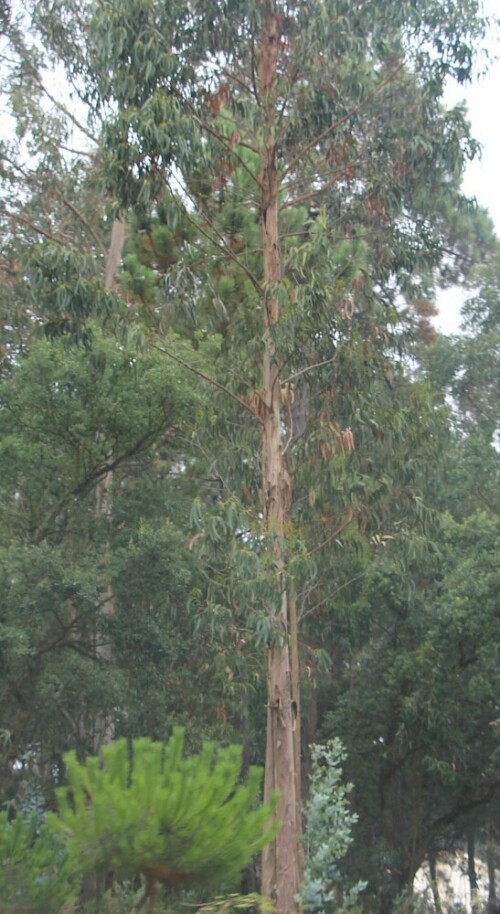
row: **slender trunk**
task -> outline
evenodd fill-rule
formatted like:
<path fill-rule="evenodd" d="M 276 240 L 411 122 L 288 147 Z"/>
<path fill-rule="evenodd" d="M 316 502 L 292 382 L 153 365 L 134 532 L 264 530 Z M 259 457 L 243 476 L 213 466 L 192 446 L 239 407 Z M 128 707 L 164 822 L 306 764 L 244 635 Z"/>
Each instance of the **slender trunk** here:
<path fill-rule="evenodd" d="M 277 69 L 278 39 L 278 19 L 273 4 L 269 5 L 262 36 L 259 75 L 261 97 L 266 113 L 266 128 L 261 153 L 261 231 L 263 248 L 265 299 L 263 303 L 263 421 L 262 444 L 264 520 L 267 533 L 273 537 L 273 558 L 277 577 L 278 605 L 269 605 L 272 633 L 267 651 L 267 712 L 265 798 L 275 789 L 280 793 L 278 812 L 282 825 L 277 836 L 263 852 L 262 871 L 262 892 L 275 901 L 277 914 L 296 914 L 295 896 L 299 888 L 299 852 L 297 828 L 296 779 L 293 732 L 295 724 L 289 651 L 288 645 L 289 625 L 283 546 L 285 519 L 290 503 L 291 483 L 283 458 L 279 372 L 273 333 L 279 319 L 277 289 L 282 269 L 279 238 L 278 180 L 274 131 L 274 87 Z"/>
<path fill-rule="evenodd" d="M 297 601 L 295 591 L 291 590 L 289 595 L 290 615 L 291 676 L 292 692 L 292 704 L 295 777 L 295 787 L 297 814 L 297 835 L 300 836 L 302 831 L 302 778 L 301 761 L 302 757 L 301 744 L 301 700 L 300 677 L 300 663 L 298 641 L 298 622 Z"/>
<path fill-rule="evenodd" d="M 437 914 L 442 914 L 442 910 L 439 892 L 436 869 L 437 859 L 435 851 L 430 851 L 428 856 L 431 887 L 434 903 L 434 909 Z"/>
<path fill-rule="evenodd" d="M 112 290 L 115 286 L 126 234 L 126 223 L 120 218 L 114 220 L 112 227 L 110 243 L 108 253 L 106 259 L 104 277 L 106 290 Z"/>
<path fill-rule="evenodd" d="M 488 908 L 493 911 L 496 903 L 496 870 L 495 866 L 496 860 L 495 831 L 493 822 L 490 818 L 488 825 L 487 844 L 487 850 L 488 888 Z"/>
<path fill-rule="evenodd" d="M 125 237 L 125 223 L 117 218 L 113 223 L 109 248 L 104 271 L 104 282 L 106 290 L 112 290 L 115 285 Z M 84 904 L 102 896 L 106 888 L 107 880 L 112 879 L 112 875 L 104 870 L 96 868 L 86 874 L 82 880 L 81 899 Z M 113 741 L 115 734 L 115 724 L 112 715 L 99 711 L 94 721 L 93 743 L 94 753 L 99 753 L 101 747 Z M 97 517 L 110 517 L 112 512 L 111 490 L 112 486 L 112 474 L 110 471 L 101 479 L 96 488 L 96 497 L 95 508 Z M 95 653 L 98 660 L 105 663 L 111 663 L 113 652 L 109 640 L 97 633 L 95 641 Z M 110 582 L 108 580 L 103 600 L 99 609 L 100 616 L 106 618 L 113 616 L 115 612 L 114 596 Z M 106 547 L 103 561 L 107 561 L 108 548 Z"/>
<path fill-rule="evenodd" d="M 468 876 L 470 889 L 471 908 L 472 912 L 478 911 L 480 903 L 478 892 L 478 886 L 476 869 L 475 864 L 475 837 L 474 828 L 468 829 L 467 841 Z"/>
<path fill-rule="evenodd" d="M 100 747 L 113 741 L 115 737 L 115 726 L 113 717 L 105 712 L 99 712 L 94 723 L 94 752 L 99 753 Z M 111 495 L 112 473 L 108 472 L 96 486 L 96 516 L 110 518 L 112 511 Z M 96 656 L 100 662 L 109 664 L 112 660 L 113 652 L 109 637 L 98 632 L 96 636 L 95 647 Z M 99 609 L 99 615 L 105 620 L 115 615 L 115 606 L 114 597 L 110 581 L 108 580 L 105 586 L 105 593 Z M 107 564 L 109 551 L 107 543 L 102 561 Z"/>
<path fill-rule="evenodd" d="M 115 287 L 125 238 L 126 229 L 125 222 L 120 219 L 115 219 L 112 226 L 110 243 L 104 271 L 104 280 L 105 288 L 109 291 Z M 112 511 L 111 491 L 113 478 L 109 471 L 100 481 L 96 488 L 96 516 L 107 518 L 111 517 Z M 109 714 L 101 713 L 96 717 L 94 732 L 94 751 L 99 752 L 101 746 L 110 742 L 114 739 L 115 731 L 114 721 Z M 115 612 L 114 596 L 109 580 L 99 612 L 102 618 L 108 618 L 113 616 Z M 112 659 L 112 647 L 108 639 L 97 635 L 95 649 L 97 658 L 108 664 Z M 108 550 L 106 546 L 104 561 L 106 562 Z M 112 454 L 106 455 L 109 460 Z"/>

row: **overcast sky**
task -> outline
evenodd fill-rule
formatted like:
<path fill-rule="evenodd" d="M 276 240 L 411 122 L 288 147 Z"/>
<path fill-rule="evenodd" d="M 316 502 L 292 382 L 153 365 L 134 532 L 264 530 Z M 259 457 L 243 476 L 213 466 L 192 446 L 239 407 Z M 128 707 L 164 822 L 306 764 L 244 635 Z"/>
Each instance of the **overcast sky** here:
<path fill-rule="evenodd" d="M 492 56 L 486 74 L 477 78 L 464 92 L 463 87 L 454 87 L 450 92 L 450 100 L 466 99 L 474 136 L 483 146 L 482 158 L 471 163 L 464 184 L 465 191 L 476 196 L 480 204 L 488 208 L 500 235 L 500 182 L 498 173 L 500 142 L 500 4 L 499 0 L 483 0 L 485 13 L 497 19 L 497 24 L 492 26 L 485 42 L 487 52 Z"/>
<path fill-rule="evenodd" d="M 450 105 L 462 100 L 467 103 L 472 129 L 472 135 L 482 144 L 482 154 L 468 166 L 463 185 L 464 193 L 477 199 L 478 204 L 487 208 L 496 226 L 496 232 L 500 237 L 500 26 L 492 27 L 487 39 L 487 52 L 497 60 L 490 61 L 486 74 L 477 78 L 469 87 L 450 86 L 446 100 Z M 445 332 L 453 332 L 458 328 L 461 297 L 458 291 L 449 291 L 440 297 L 440 316 L 434 323 Z M 484 8 L 487 15 L 500 17 L 500 0 L 484 0 Z"/>

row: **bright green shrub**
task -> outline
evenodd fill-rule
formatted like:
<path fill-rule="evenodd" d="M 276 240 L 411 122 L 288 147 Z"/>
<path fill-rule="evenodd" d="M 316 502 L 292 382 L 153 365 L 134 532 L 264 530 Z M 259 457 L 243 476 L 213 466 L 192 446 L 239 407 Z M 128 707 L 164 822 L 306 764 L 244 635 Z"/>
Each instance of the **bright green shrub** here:
<path fill-rule="evenodd" d="M 204 744 L 201 754 L 183 759 L 184 731 L 178 727 L 166 747 L 147 738 L 134 740 L 132 745 L 120 740 L 103 748 L 102 759 L 90 757 L 80 764 L 73 751 L 65 756 L 68 786 L 57 790 L 59 813 L 50 820 L 66 837 L 70 861 L 83 869 L 111 868 L 129 878 L 140 873 L 151 887 L 156 881 L 172 886 L 199 884 L 208 887 L 232 884 L 252 857 L 277 831 L 272 815 L 276 804 L 258 805 L 261 786 L 261 769 L 251 767 L 245 784 L 240 783 L 242 752 L 237 746 L 218 749 L 211 743 Z"/>
<path fill-rule="evenodd" d="M 54 834 L 45 824 L 39 829 L 39 823 L 34 817 L 29 821 L 19 814 L 13 821 L 9 821 L 7 813 L 0 813 L 0 914 L 22 911 L 28 914 L 58 914 L 63 904 L 74 897 L 76 888 L 75 877 L 70 871 L 69 863 L 61 836 Z"/>

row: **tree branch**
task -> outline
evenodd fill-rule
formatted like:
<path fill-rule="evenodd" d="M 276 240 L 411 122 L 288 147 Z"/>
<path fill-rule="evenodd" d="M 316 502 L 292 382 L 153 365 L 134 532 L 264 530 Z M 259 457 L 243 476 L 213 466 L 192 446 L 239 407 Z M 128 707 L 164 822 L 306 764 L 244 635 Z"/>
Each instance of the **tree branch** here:
<path fill-rule="evenodd" d="M 94 143 L 97 145 L 98 141 L 96 137 L 85 127 L 84 127 L 65 105 L 54 97 L 45 86 L 38 74 L 32 67 L 31 69 L 32 75 L 36 82 L 39 88 L 47 97 L 57 109 L 63 113 L 76 127 Z"/>
<path fill-rule="evenodd" d="M 335 185 L 342 176 L 344 174 L 345 168 L 336 173 L 319 188 L 315 189 L 286 201 L 280 208 L 281 211 L 301 203 L 309 201 L 326 191 Z"/>
<path fill-rule="evenodd" d="M 63 197 L 62 201 L 65 206 L 80 220 L 94 239 L 102 254 L 106 257 L 107 255 L 107 250 L 103 243 L 91 225 L 83 215 L 72 202 Z"/>
<path fill-rule="evenodd" d="M 155 344 L 151 344 L 153 348 L 167 355 L 187 370 L 191 372 L 219 390 L 224 393 L 240 405 L 244 410 L 248 412 L 261 424 L 263 424 L 263 420 L 243 398 L 234 393 L 214 378 L 208 375 L 165 348 Z"/>
<path fill-rule="evenodd" d="M 324 361 L 307 366 L 293 374 L 281 382 L 283 384 L 289 383 L 295 381 L 299 377 L 309 372 L 334 362 L 338 354 L 338 349 L 333 357 Z"/>
<path fill-rule="evenodd" d="M 245 80 L 232 73 L 227 70 L 223 70 L 222 75 L 229 81 L 233 81 L 252 96 L 255 97 L 255 85 L 250 86 Z"/>
<path fill-rule="evenodd" d="M 68 503 L 76 496 L 82 495 L 91 489 L 103 478 L 127 460 L 140 453 L 154 442 L 160 433 L 164 431 L 165 427 L 161 426 L 146 434 L 125 451 L 113 460 L 105 461 L 96 465 L 80 482 L 65 492 L 51 510 L 45 523 L 34 530 L 32 537 L 32 543 L 39 544 L 50 534 L 52 525 Z"/>
<path fill-rule="evenodd" d="M 199 117 L 195 116 L 195 120 L 202 131 L 204 130 L 216 139 L 238 162 L 260 189 L 260 182 L 258 176 L 254 174 L 241 157 L 236 153 L 235 148 L 230 139 L 212 128 L 205 122 L 200 119 Z M 259 149 L 243 140 L 239 140 L 237 145 L 247 149 L 257 155 L 260 155 Z"/>
<path fill-rule="evenodd" d="M 362 110 L 369 102 L 391 82 L 404 65 L 401 63 L 394 71 L 352 109 L 345 115 L 324 130 L 303 147 L 297 155 L 292 160 L 283 173 L 283 177 L 289 174 L 308 152 L 316 146 L 320 142 Z"/>
<path fill-rule="evenodd" d="M 41 228 L 33 223 L 28 219 L 20 214 L 11 214 L 11 218 L 25 225 L 30 228 L 36 233 L 46 238 L 52 242 L 68 249 L 71 246 L 66 242 L 53 235 L 48 231 Z"/>
<path fill-rule="evenodd" d="M 352 506 L 349 505 L 347 509 L 348 517 L 346 521 L 337 529 L 325 540 L 321 543 L 312 549 L 307 553 L 307 557 L 310 557 L 324 547 L 330 543 L 352 522 L 354 515 Z"/>

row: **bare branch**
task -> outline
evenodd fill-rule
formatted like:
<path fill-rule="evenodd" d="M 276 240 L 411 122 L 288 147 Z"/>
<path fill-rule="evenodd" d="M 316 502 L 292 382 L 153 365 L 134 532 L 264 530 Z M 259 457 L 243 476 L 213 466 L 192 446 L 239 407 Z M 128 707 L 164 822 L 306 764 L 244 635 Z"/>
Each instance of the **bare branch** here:
<path fill-rule="evenodd" d="M 300 622 L 309 615 L 316 612 L 322 606 L 327 602 L 335 600 L 339 593 L 359 580 L 367 577 L 369 573 L 369 570 L 365 570 L 349 579 L 341 585 L 337 587 L 331 592 L 327 594 L 324 598 L 315 603 L 306 610 L 303 611 L 300 615 Z"/>
<path fill-rule="evenodd" d="M 42 81 L 36 71 L 32 70 L 32 74 L 40 89 L 58 110 L 62 112 L 77 128 L 81 132 L 97 145 L 98 139 L 85 127 L 79 121 L 65 105 L 51 94 Z"/>
<path fill-rule="evenodd" d="M 232 73 L 227 70 L 223 70 L 222 74 L 228 81 L 232 81 L 239 85 L 242 89 L 250 94 L 250 95 L 255 96 L 255 85 L 250 86 L 245 80 Z"/>
<path fill-rule="evenodd" d="M 333 357 L 315 364 L 307 366 L 304 368 L 289 376 L 289 377 L 282 381 L 283 384 L 289 383 L 295 381 L 299 377 L 311 371 L 329 364 L 333 363 L 337 357 L 338 349 Z"/>
<path fill-rule="evenodd" d="M 235 145 L 232 144 L 231 139 L 212 128 L 205 122 L 195 115 L 195 119 L 201 130 L 204 130 L 216 139 L 238 162 L 249 175 L 257 186 L 260 188 L 260 182 L 258 176 L 254 174 L 241 157 L 235 152 Z M 260 156 L 260 150 L 256 147 L 240 138 L 238 145 L 249 150 Z"/>
<path fill-rule="evenodd" d="M 289 208 L 301 203 L 307 202 L 322 194 L 333 186 L 342 178 L 347 167 L 355 167 L 351 165 L 352 166 L 345 166 L 341 171 L 337 172 L 320 187 L 299 195 L 285 202 L 280 208 L 282 210 Z"/>
<path fill-rule="evenodd" d="M 11 218 L 25 225 L 30 228 L 36 233 L 46 238 L 52 242 L 66 248 L 70 247 L 68 243 L 54 235 L 47 230 L 43 229 L 35 224 L 25 217 L 20 214 L 11 214 Z"/>

